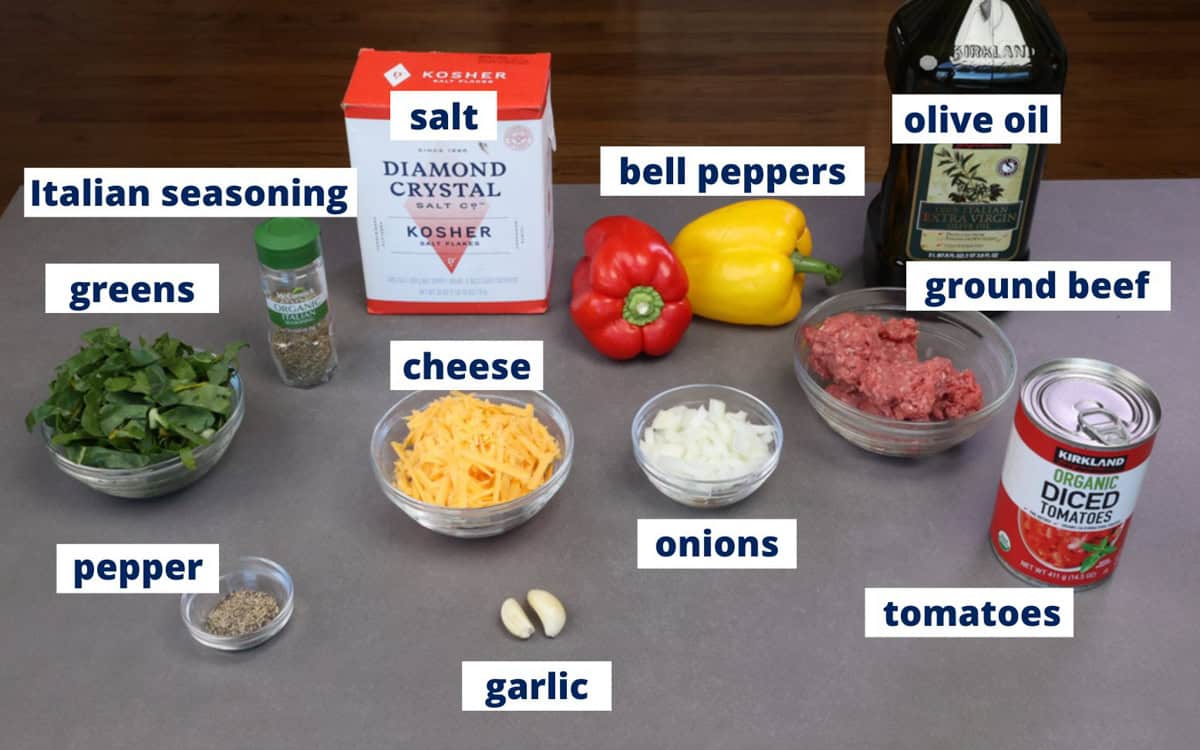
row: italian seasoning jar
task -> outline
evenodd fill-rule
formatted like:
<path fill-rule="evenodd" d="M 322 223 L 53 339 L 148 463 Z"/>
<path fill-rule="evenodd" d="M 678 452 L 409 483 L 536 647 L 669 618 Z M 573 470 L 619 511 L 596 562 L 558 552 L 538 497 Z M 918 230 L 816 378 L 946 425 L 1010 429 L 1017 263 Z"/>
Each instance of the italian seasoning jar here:
<path fill-rule="evenodd" d="M 311 387 L 328 381 L 337 365 L 333 334 L 333 319 L 328 306 L 326 278 L 322 256 L 319 227 L 315 222 L 302 218 L 275 218 L 262 223 L 256 228 L 255 241 L 260 267 L 261 285 L 265 297 L 269 323 L 269 340 L 272 356 L 282 380 L 288 386 Z"/>

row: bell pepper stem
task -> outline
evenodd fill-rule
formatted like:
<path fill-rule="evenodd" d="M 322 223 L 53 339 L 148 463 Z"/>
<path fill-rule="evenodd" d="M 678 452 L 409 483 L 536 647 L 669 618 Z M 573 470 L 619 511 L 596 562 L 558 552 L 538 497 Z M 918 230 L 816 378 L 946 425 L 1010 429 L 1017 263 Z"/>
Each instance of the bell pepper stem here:
<path fill-rule="evenodd" d="M 622 313 L 625 320 L 636 326 L 643 326 L 653 322 L 659 318 L 665 304 L 659 292 L 650 286 L 635 286 L 629 292 L 626 297 Z"/>
<path fill-rule="evenodd" d="M 798 251 L 791 253 L 791 258 L 795 272 L 799 274 L 821 274 L 824 278 L 827 285 L 832 285 L 841 280 L 843 273 L 839 267 L 831 263 L 808 256 L 803 255 Z"/>

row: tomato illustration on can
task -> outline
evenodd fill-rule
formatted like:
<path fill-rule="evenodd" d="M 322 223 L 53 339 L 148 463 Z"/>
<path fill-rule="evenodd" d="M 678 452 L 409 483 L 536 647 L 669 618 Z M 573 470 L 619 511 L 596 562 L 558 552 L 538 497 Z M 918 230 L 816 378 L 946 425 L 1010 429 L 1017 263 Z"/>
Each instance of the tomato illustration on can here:
<path fill-rule="evenodd" d="M 1031 372 L 1023 384 L 1006 453 L 990 533 L 992 548 L 1004 566 L 1024 581 L 1039 585 L 1087 588 L 1102 583 L 1112 575 L 1127 538 L 1129 526 L 1161 418 L 1161 405 L 1150 386 L 1127 370 L 1094 359 L 1072 358 L 1050 361 Z"/>

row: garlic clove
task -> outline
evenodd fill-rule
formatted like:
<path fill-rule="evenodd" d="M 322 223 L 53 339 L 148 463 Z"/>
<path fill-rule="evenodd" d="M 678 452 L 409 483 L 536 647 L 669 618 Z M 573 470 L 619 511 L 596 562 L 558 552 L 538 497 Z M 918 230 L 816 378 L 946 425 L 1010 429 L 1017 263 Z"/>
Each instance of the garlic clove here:
<path fill-rule="evenodd" d="M 533 589 L 527 592 L 527 602 L 537 615 L 546 636 L 551 638 L 555 637 L 563 630 L 566 620 L 565 608 L 559 599 L 549 592 L 541 589 Z"/>
<path fill-rule="evenodd" d="M 534 625 L 520 604 L 515 598 L 509 597 L 503 601 L 500 611 L 500 617 L 503 624 L 510 634 L 520 639 L 528 639 L 535 631 Z"/>

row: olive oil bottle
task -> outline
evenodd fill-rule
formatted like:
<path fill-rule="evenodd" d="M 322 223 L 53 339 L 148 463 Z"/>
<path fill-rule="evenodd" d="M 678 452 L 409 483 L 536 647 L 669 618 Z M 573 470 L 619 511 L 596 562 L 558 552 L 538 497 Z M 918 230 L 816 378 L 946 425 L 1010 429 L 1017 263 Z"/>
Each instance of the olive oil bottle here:
<path fill-rule="evenodd" d="M 868 208 L 864 263 L 868 284 L 904 285 L 906 263 L 918 260 L 1028 260 L 1028 235 L 1045 158 L 1044 144 L 978 144 L 950 143 L 893 145 L 881 191 Z M 889 26 L 885 64 L 892 92 L 922 94 L 1058 94 L 1064 89 L 1067 61 L 1066 50 L 1050 19 L 1036 0 L 909 0 L 895 14 Z"/>

